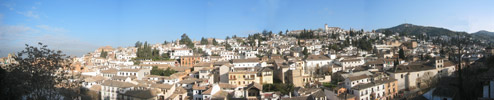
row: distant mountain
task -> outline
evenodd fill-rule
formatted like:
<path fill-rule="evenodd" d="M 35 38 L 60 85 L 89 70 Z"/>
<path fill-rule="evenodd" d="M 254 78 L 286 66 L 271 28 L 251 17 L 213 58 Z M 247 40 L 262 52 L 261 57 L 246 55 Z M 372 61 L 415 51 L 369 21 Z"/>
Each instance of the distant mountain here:
<path fill-rule="evenodd" d="M 474 36 L 472 37 L 475 37 L 483 39 L 494 42 L 494 38 L 493 40 L 494 36 L 494 32 L 484 31 L 486 30 L 483 30 L 470 34 Z"/>
<path fill-rule="evenodd" d="M 401 34 L 414 35 L 426 34 L 430 36 L 443 36 L 441 35 L 451 36 L 464 35 L 469 35 L 468 33 L 464 32 L 460 32 L 452 31 L 448 29 L 443 28 L 426 26 L 422 26 L 410 24 L 402 24 L 394 27 L 381 29 L 375 30 L 378 32 L 383 32 L 386 30 L 388 30 L 392 32 L 397 32 Z"/>

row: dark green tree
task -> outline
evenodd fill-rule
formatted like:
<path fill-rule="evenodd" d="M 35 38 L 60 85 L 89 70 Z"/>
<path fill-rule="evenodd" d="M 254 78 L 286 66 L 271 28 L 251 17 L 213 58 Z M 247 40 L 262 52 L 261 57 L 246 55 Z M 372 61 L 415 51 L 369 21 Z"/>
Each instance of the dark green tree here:
<path fill-rule="evenodd" d="M 393 32 L 387 29 L 388 30 L 384 30 L 383 34 L 386 36 L 390 36 L 394 33 Z"/>
<path fill-rule="evenodd" d="M 194 48 L 194 44 L 190 38 L 184 33 L 181 37 L 181 38 L 180 42 L 179 40 L 180 44 L 184 44 L 185 45 L 189 48 Z"/>
<path fill-rule="evenodd" d="M 202 36 L 200 43 L 202 45 L 207 45 L 208 44 L 208 40 L 203 37 Z"/>
<path fill-rule="evenodd" d="M 163 45 L 170 43 L 169 42 L 165 40 L 163 43 Z"/>
<path fill-rule="evenodd" d="M 446 53 L 443 48 L 442 50 L 441 48 L 440 52 L 441 56 L 445 56 Z"/>
<path fill-rule="evenodd" d="M 217 44 L 218 46 L 218 41 L 217 43 L 216 39 L 213 39 L 212 44 L 216 46 Z"/>
<path fill-rule="evenodd" d="M 176 71 L 172 69 L 169 67 L 165 70 L 164 71 L 162 76 L 169 76 L 175 73 L 176 73 Z"/>
<path fill-rule="evenodd" d="M 288 28 L 285 32 L 285 33 L 288 37 L 288 31 L 289 33 Z"/>
<path fill-rule="evenodd" d="M 401 49 L 399 51 L 399 58 L 401 59 L 405 59 L 405 56 L 404 51 L 405 50 Z"/>
<path fill-rule="evenodd" d="M 108 52 L 107 52 L 102 49 L 100 53 L 100 57 L 102 58 L 106 58 L 108 54 Z"/>
<path fill-rule="evenodd" d="M 142 45 L 143 44 L 139 41 L 138 40 L 135 44 L 135 47 L 141 47 Z"/>
<path fill-rule="evenodd" d="M 232 47 L 228 42 L 227 40 L 225 44 L 225 49 L 230 51 L 233 50 Z"/>
<path fill-rule="evenodd" d="M 306 47 L 304 47 L 302 53 L 306 56 L 308 56 L 309 55 L 308 50 Z"/>

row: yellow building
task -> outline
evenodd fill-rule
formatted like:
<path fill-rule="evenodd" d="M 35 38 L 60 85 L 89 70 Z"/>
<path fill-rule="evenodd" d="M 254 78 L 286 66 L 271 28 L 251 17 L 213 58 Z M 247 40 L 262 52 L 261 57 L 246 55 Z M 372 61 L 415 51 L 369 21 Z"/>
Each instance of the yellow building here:
<path fill-rule="evenodd" d="M 269 68 L 265 67 L 261 68 L 256 72 L 250 71 L 232 72 L 228 72 L 229 82 L 229 84 L 234 85 L 241 86 L 245 86 L 252 83 L 265 84 L 273 84 L 273 70 Z"/>
<path fill-rule="evenodd" d="M 295 69 L 297 70 L 289 70 L 287 74 L 288 78 L 288 82 L 293 84 L 296 87 L 303 87 L 308 83 L 312 83 L 316 81 L 312 78 L 314 77 L 309 76 L 309 75 L 304 73 L 304 70 L 300 69 Z"/>
<path fill-rule="evenodd" d="M 387 100 L 393 100 L 393 99 L 398 93 L 398 87 L 397 80 L 395 79 L 388 79 L 390 80 L 386 80 L 385 87 L 385 92 L 384 96 L 385 96 Z"/>
<path fill-rule="evenodd" d="M 259 71 L 259 75 L 258 73 L 259 78 L 258 81 L 259 79 L 260 84 L 273 84 L 273 70 L 269 68 L 265 67 L 261 68 Z"/>
<path fill-rule="evenodd" d="M 239 86 L 245 86 L 252 83 L 252 82 L 256 82 L 256 78 L 257 76 L 257 72 L 249 72 L 245 71 L 247 72 L 230 72 L 228 73 L 229 79 L 229 84 Z M 260 82 L 258 81 L 257 81 L 258 84 Z"/>

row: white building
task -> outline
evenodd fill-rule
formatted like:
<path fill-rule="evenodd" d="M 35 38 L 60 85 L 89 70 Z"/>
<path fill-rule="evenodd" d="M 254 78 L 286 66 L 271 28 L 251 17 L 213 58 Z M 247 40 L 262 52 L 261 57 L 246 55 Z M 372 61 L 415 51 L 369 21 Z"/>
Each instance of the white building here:
<path fill-rule="evenodd" d="M 141 80 L 145 76 L 150 74 L 150 70 L 152 69 L 121 69 L 117 71 L 117 76 L 133 76 L 137 78 L 139 80 Z"/>
<path fill-rule="evenodd" d="M 328 57 L 324 55 L 309 55 L 305 61 L 306 65 L 304 65 L 308 68 L 310 68 L 321 67 L 329 64 L 332 63 L 333 60 Z"/>
<path fill-rule="evenodd" d="M 232 62 L 234 68 L 251 68 L 258 67 L 262 66 L 260 64 L 260 60 L 256 58 L 251 58 L 253 59 L 233 59 Z"/>
<path fill-rule="evenodd" d="M 123 82 L 111 80 L 105 80 L 101 85 L 100 96 L 101 94 L 101 100 L 120 100 L 124 98 L 117 98 L 118 94 L 121 93 L 125 93 L 125 92 L 133 89 L 135 85 L 135 84 L 130 83 L 126 82 Z"/>
<path fill-rule="evenodd" d="M 171 53 L 170 58 L 175 59 L 179 59 L 180 56 L 193 56 L 193 51 L 190 49 L 175 49 L 170 53 L 170 55 Z"/>
<path fill-rule="evenodd" d="M 432 79 L 436 79 L 439 77 L 449 76 L 453 74 L 455 70 L 455 66 L 452 62 L 448 61 L 443 58 L 436 58 L 436 59 L 430 62 L 419 62 L 413 63 L 406 65 L 398 65 L 396 69 L 396 70 L 389 72 L 390 76 L 391 77 L 397 79 L 399 85 L 398 89 L 413 89 L 423 84 L 427 84 L 427 80 L 428 81 Z"/>
<path fill-rule="evenodd" d="M 174 66 L 176 62 L 175 60 L 170 60 L 168 61 L 142 61 L 141 64 L 145 64 L 158 65 L 170 65 Z"/>

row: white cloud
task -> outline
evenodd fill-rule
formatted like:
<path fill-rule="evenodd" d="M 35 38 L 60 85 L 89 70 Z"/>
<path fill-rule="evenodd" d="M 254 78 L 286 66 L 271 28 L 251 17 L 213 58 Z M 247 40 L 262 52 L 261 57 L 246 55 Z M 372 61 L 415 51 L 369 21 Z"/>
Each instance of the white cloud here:
<path fill-rule="evenodd" d="M 469 17 L 468 22 L 468 32 L 472 33 L 475 32 L 482 30 L 486 30 L 492 32 L 494 32 L 494 19 L 490 18 L 485 18 L 473 17 Z"/>
<path fill-rule="evenodd" d="M 37 27 L 44 30 L 48 32 L 57 33 L 64 33 L 69 32 L 63 28 L 48 26 L 50 25 L 38 25 L 35 27 Z"/>
<path fill-rule="evenodd" d="M 20 25 L 14 26 L 10 26 L 0 25 L 0 40 L 9 39 L 16 38 L 14 37 L 19 37 L 24 34 L 29 32 L 33 32 L 37 30 L 32 29 L 32 28 Z"/>
<path fill-rule="evenodd" d="M 2 4 L 2 5 L 12 11 L 16 9 L 14 9 L 15 4 L 13 3 L 6 3 Z"/>
<path fill-rule="evenodd" d="M 81 56 L 98 48 L 98 46 L 85 41 L 82 41 L 76 38 L 62 34 L 47 34 L 45 35 L 33 38 L 34 40 L 36 40 L 29 43 L 34 43 L 41 42 L 49 46 L 49 48 L 56 50 L 60 50 L 65 54 L 72 56 Z"/>
<path fill-rule="evenodd" d="M 39 17 L 39 15 L 34 13 L 33 11 L 29 11 L 23 12 L 17 11 L 18 14 L 24 15 L 24 16 L 38 19 Z"/>
<path fill-rule="evenodd" d="M 25 44 L 35 45 L 39 42 L 48 45 L 50 49 L 55 50 L 61 50 L 65 54 L 73 56 L 81 56 L 99 47 L 91 43 L 85 41 L 81 41 L 81 40 L 75 37 L 70 36 L 65 33 L 70 32 L 62 28 L 45 25 L 37 25 L 34 29 L 30 27 L 20 25 L 16 26 L 0 25 L 0 46 L 0 57 L 5 56 L 9 53 L 17 52 L 23 49 Z M 31 34 L 35 32 L 37 34 Z"/>
<path fill-rule="evenodd" d="M 15 26 L 9 25 L 2 25 L 0 22 L 0 57 L 6 56 L 9 53 L 17 52 L 17 51 L 21 50 L 23 45 L 22 43 L 18 43 L 18 41 L 23 41 L 24 39 L 28 39 L 25 37 L 30 36 L 29 33 L 35 33 L 38 31 L 36 30 L 26 26 L 18 25 L 13 25 Z"/>

